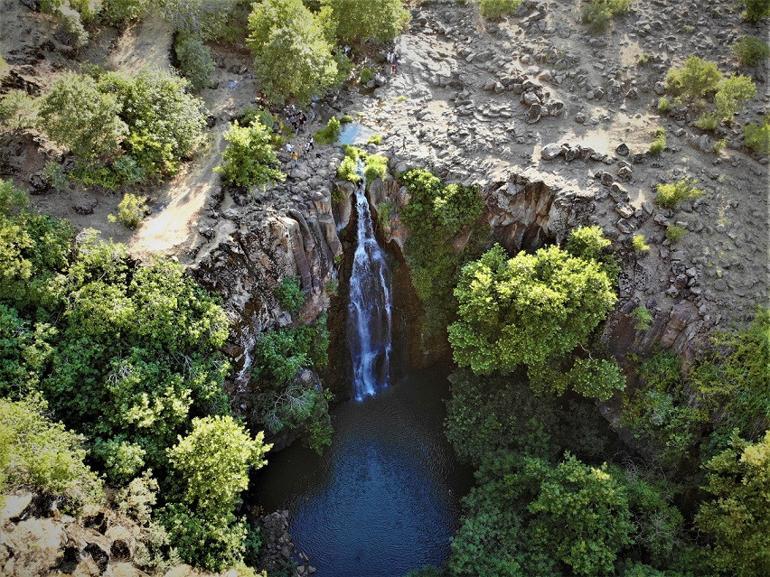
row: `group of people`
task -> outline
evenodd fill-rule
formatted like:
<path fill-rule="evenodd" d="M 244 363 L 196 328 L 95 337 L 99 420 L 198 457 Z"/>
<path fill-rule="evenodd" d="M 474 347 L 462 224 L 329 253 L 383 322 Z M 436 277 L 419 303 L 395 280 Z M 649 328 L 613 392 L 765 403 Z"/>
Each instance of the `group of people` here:
<path fill-rule="evenodd" d="M 284 149 L 290 156 L 292 160 L 297 160 L 303 154 L 308 155 L 314 148 L 315 144 L 313 136 L 311 136 L 305 144 L 301 152 L 298 147 L 291 143 L 286 143 Z"/>
<path fill-rule="evenodd" d="M 307 115 L 293 103 L 285 107 L 283 111 L 283 115 L 287 122 L 295 132 L 298 132 L 303 125 L 307 122 Z"/>

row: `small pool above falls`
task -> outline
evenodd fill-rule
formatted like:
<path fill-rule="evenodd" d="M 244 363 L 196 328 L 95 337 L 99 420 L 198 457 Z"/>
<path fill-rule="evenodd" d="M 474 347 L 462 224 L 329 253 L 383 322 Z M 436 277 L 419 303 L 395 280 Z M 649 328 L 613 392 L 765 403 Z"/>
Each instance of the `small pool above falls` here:
<path fill-rule="evenodd" d="M 375 131 L 357 122 L 349 122 L 342 125 L 337 142 L 344 145 L 359 145 L 366 144 L 370 138 L 375 134 Z"/>

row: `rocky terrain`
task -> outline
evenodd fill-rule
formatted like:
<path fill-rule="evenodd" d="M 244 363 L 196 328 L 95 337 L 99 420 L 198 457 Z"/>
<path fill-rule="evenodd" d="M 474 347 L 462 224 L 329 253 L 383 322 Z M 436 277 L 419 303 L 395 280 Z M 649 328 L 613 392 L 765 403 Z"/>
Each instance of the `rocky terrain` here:
<path fill-rule="evenodd" d="M 590 35 L 581 24 L 574 2 L 526 0 L 516 16 L 497 23 L 483 22 L 474 7 L 451 0 L 423 1 L 413 12 L 412 27 L 396 42 L 401 61 L 396 76 L 382 74 L 366 89 L 348 88 L 322 101 L 315 116 L 296 137 L 298 148 L 332 115 L 348 114 L 383 138 L 381 144 L 361 146 L 389 157 L 392 176 L 412 167 L 426 167 L 448 181 L 480 185 L 494 237 L 510 250 L 535 248 L 548 241 L 561 241 L 576 224 L 598 224 L 614 242 L 622 263 L 619 303 L 605 329 L 605 341 L 618 358 L 661 345 L 692 359 L 710 332 L 746 321 L 768 294 L 768 159 L 753 156 L 743 147 L 740 127 L 764 114 L 770 101 L 765 69 L 753 71 L 759 94 L 736 119 L 733 128 L 719 128 L 728 146 L 716 154 L 714 138 L 695 128 L 686 108 L 659 116 L 656 106 L 667 70 L 693 53 L 718 62 L 723 72 L 738 70 L 729 45 L 742 34 L 763 34 L 762 28 L 741 22 L 736 2 L 640 0 L 603 35 Z M 201 93 L 210 111 L 210 145 L 172 181 L 152 192 L 152 213 L 134 234 L 106 219 L 121 198 L 116 194 L 73 186 L 56 192 L 45 185 L 40 174 L 47 159 L 61 159 L 61 153 L 33 130 L 4 134 L 0 140 L 0 172 L 30 190 L 37 209 L 70 219 L 79 227 L 95 227 L 106 237 L 128 243 L 135 255 L 146 258 L 156 252 L 173 255 L 191 268 L 204 285 L 220 294 L 235 324 L 228 351 L 239 371 L 230 391 L 247 411 L 250 355 L 258 335 L 267 328 L 287 325 L 294 319 L 276 303 L 271 291 L 285 276 L 297 276 L 307 297 L 299 319 L 312 322 L 330 307 L 344 246 L 339 236 L 350 220 L 352 188 L 335 177 L 342 152 L 338 146 L 319 146 L 297 160 L 282 157 L 286 182 L 245 196 L 223 188 L 212 169 L 219 164 L 227 122 L 254 101 L 257 89 L 248 55 L 215 46 L 216 86 Z M 76 57 L 61 43 L 50 20 L 16 0 L 1 0 L 0 49 L 12 69 L 1 89 L 20 88 L 37 95 L 62 71 L 89 60 L 117 69 L 170 66 L 171 31 L 153 17 L 124 31 L 108 30 L 93 38 L 90 46 Z M 78 552 L 72 559 L 82 575 L 142 575 L 122 553 L 131 543 L 118 544 L 119 523 L 101 531 L 84 528 L 63 517 L 34 520 L 43 524 L 41 547 Z M 409 200 L 391 177 L 369 188 L 373 208 L 387 201 L 393 208 L 382 231 L 394 251 L 402 250 L 409 231 L 400 223 L 398 210 Z M 672 211 L 654 204 L 655 185 L 687 176 L 697 179 L 705 195 Z M 22 504 L 1 518 L 10 540 L 27 538 Z M 652 327 L 642 335 L 635 332 L 629 312 L 642 303 L 653 313 Z M 659 157 L 648 153 L 656 128 L 666 128 L 668 145 Z M 689 232 L 674 246 L 664 236 L 667 224 L 683 226 Z M 646 255 L 633 252 L 630 239 L 641 232 L 652 248 Z M 0 560 L 6 575 L 24 575 L 9 568 L 8 543 Z M 46 570 L 65 563 L 57 558 Z"/>

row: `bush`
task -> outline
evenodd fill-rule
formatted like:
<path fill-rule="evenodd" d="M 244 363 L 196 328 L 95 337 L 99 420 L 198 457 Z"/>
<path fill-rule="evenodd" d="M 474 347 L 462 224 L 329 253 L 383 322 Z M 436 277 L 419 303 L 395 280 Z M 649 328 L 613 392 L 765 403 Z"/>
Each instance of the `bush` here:
<path fill-rule="evenodd" d="M 556 246 L 538 250 L 534 255 L 519 253 L 509 260 L 501 246 L 497 245 L 479 259 L 463 267 L 455 292 L 458 303 L 458 320 L 449 327 L 449 338 L 455 362 L 460 366 L 470 367 L 476 374 L 488 374 L 492 372 L 510 373 L 521 365 L 536 368 L 570 353 L 580 344 L 586 343 L 588 336 L 605 317 L 617 300 L 609 277 L 597 262 L 573 257 Z"/>
<path fill-rule="evenodd" d="M 651 326 L 653 318 L 649 310 L 643 305 L 639 305 L 632 311 L 632 315 L 635 321 L 635 329 L 642 332 L 648 330 Z"/>
<path fill-rule="evenodd" d="M 337 177 L 344 180 L 354 183 L 360 182 L 361 178 L 358 172 L 357 160 L 350 156 L 345 156 L 342 160 L 337 170 Z"/>
<path fill-rule="evenodd" d="M 336 82 L 338 72 L 337 65 L 319 22 L 300 0 L 266 0 L 254 5 L 248 20 L 249 35 L 246 42 L 254 53 L 256 74 L 263 90 L 272 100 L 281 103 L 291 96 L 306 104 L 312 96 L 323 93 Z"/>
<path fill-rule="evenodd" d="M 672 224 L 667 226 L 665 234 L 670 243 L 675 244 L 679 242 L 686 235 L 687 231 L 683 226 Z"/>
<path fill-rule="evenodd" d="M 50 91 L 42 98 L 39 113 L 40 120 L 39 127 L 56 143 L 68 149 L 78 158 L 87 161 L 111 161 L 122 153 L 121 144 L 127 136 L 129 131 L 127 124 L 120 117 L 123 107 L 120 99 L 116 95 L 102 92 L 93 78 L 72 73 L 65 73 L 55 81 Z"/>
<path fill-rule="evenodd" d="M 335 143 L 338 139 L 340 134 L 341 126 L 340 120 L 333 115 L 328 121 L 325 127 L 317 131 L 314 136 L 315 141 L 319 144 L 323 145 Z"/>
<path fill-rule="evenodd" d="M 668 71 L 665 82 L 668 90 L 686 100 L 694 102 L 716 91 L 722 76 L 715 62 L 708 61 L 695 56 L 690 56 L 681 67 L 672 68 Z"/>
<path fill-rule="evenodd" d="M 763 124 L 746 124 L 744 127 L 744 141 L 747 147 L 754 151 L 755 153 L 767 155 L 770 154 L 770 114 L 764 118 Z"/>
<path fill-rule="evenodd" d="M 132 194 L 133 193 L 125 193 L 117 208 L 117 214 L 111 214 L 107 216 L 111 222 L 119 222 L 130 229 L 135 229 L 144 218 L 148 211 L 147 201 L 146 197 Z"/>
<path fill-rule="evenodd" d="M 147 12 L 150 5 L 149 0 L 103 0 L 100 16 L 107 23 L 116 27 L 121 27 L 129 23 L 143 18 Z"/>
<path fill-rule="evenodd" d="M 248 487 L 250 468 L 258 469 L 266 464 L 265 455 L 272 446 L 263 443 L 263 433 L 259 432 L 253 440 L 247 430 L 230 416 L 215 416 L 193 419 L 191 432 L 168 450 L 169 460 L 179 477 L 185 481 L 184 501 L 197 512 L 209 519 L 226 518 L 231 512 L 240 493 Z"/>
<path fill-rule="evenodd" d="M 120 117 L 128 126 L 127 151 L 145 174 L 149 177 L 170 175 L 176 173 L 182 160 L 190 157 L 203 142 L 206 122 L 205 108 L 201 100 L 186 92 L 187 82 L 179 77 L 159 71 L 146 71 L 130 77 L 114 73 L 105 74 L 98 83 L 102 92 L 115 94 L 121 105 Z"/>
<path fill-rule="evenodd" d="M 658 100 L 657 109 L 660 114 L 666 114 L 670 110 L 671 106 L 669 100 L 665 96 L 661 96 Z"/>
<path fill-rule="evenodd" d="M 305 297 L 299 279 L 295 277 L 285 277 L 275 289 L 274 293 L 278 302 L 282 308 L 292 313 L 298 312 L 304 303 Z"/>
<path fill-rule="evenodd" d="M 162 0 L 161 7 L 164 17 L 172 26 L 175 30 L 199 36 L 207 40 L 214 40 L 226 37 L 229 31 L 229 21 L 239 4 L 239 0 Z"/>
<path fill-rule="evenodd" d="M 119 436 L 105 441 L 101 439 L 97 440 L 91 454 L 101 461 L 110 481 L 118 485 L 122 485 L 132 480 L 145 465 L 144 457 L 146 453 L 140 445 L 127 441 Z"/>
<path fill-rule="evenodd" d="M 387 172 L 387 168 L 388 160 L 386 156 L 370 154 L 366 155 L 365 162 L 364 175 L 368 184 L 379 178 L 384 178 Z"/>
<path fill-rule="evenodd" d="M 198 36 L 182 33 L 178 33 L 174 47 L 176 58 L 182 75 L 188 79 L 193 89 L 199 91 L 210 86 L 210 79 L 215 67 L 215 63 L 208 48 Z"/>
<path fill-rule="evenodd" d="M 37 107 L 37 102 L 28 94 L 24 91 L 20 90 L 11 90 L 5 94 L 0 95 L 0 125 L 10 130 L 22 130 L 31 128 L 36 125 Z"/>
<path fill-rule="evenodd" d="M 278 169 L 279 162 L 272 145 L 272 134 L 258 121 L 253 121 L 250 125 L 241 127 L 236 120 L 230 127 L 224 137 L 228 144 L 223 155 L 223 164 L 216 168 L 226 182 L 238 186 L 259 186 L 263 187 L 274 181 L 281 181 L 285 180 L 285 174 Z"/>
<path fill-rule="evenodd" d="M 737 577 L 759 577 L 770 574 L 770 496 L 767 491 L 770 462 L 770 431 L 766 431 L 762 439 L 753 444 L 734 435 L 728 448 L 716 455 L 705 463 L 706 481 L 704 489 L 709 496 L 708 500 L 702 504 L 696 518 L 696 526 L 713 540 L 713 544 L 709 552 L 714 565 L 719 570 Z"/>
<path fill-rule="evenodd" d="M 700 129 L 706 131 L 712 131 L 716 130 L 719 125 L 720 121 L 720 117 L 716 114 L 712 113 L 703 113 L 695 122 L 695 126 Z"/>
<path fill-rule="evenodd" d="M 391 41 L 403 31 L 409 23 L 410 15 L 404 6 L 402 0 L 381 0 L 377 2 L 372 2 L 368 0 L 321 0 L 321 12 L 330 23 L 330 29 L 334 30 L 334 35 L 340 43 L 355 43 L 367 40 L 374 40 L 385 43 Z"/>
<path fill-rule="evenodd" d="M 78 508 L 85 504 L 99 502 L 103 497 L 101 484 L 96 475 L 83 463 L 86 453 L 82 446 L 83 438 L 68 430 L 60 423 L 50 421 L 45 415 L 47 407 L 40 399 L 28 399 L 14 402 L 0 398 L 0 454 L 6 455 L 5 463 L 0 463 L 0 476 L 5 478 L 5 490 L 27 489 L 41 492 L 47 495 L 66 498 L 68 508 Z"/>
<path fill-rule="evenodd" d="M 643 234 L 637 232 L 632 238 L 632 244 L 634 251 L 640 254 L 644 254 L 650 252 L 650 247 L 645 238 Z"/>
<path fill-rule="evenodd" d="M 659 127 L 655 133 L 655 138 L 651 144 L 649 150 L 650 153 L 654 155 L 660 155 L 665 149 L 667 145 L 665 128 Z"/>
<path fill-rule="evenodd" d="M 715 102 L 717 114 L 724 120 L 732 120 L 733 116 L 742 109 L 744 103 L 752 98 L 756 95 L 756 87 L 753 81 L 748 76 L 738 75 L 734 75 L 720 81 L 715 97 Z"/>
<path fill-rule="evenodd" d="M 618 15 L 626 13 L 629 9 L 632 0 L 585 0 L 583 5 L 582 14 L 582 19 L 583 23 L 588 25 L 593 32 L 601 32 L 605 31 L 614 17 Z"/>
<path fill-rule="evenodd" d="M 658 184 L 656 188 L 656 203 L 665 208 L 674 209 L 680 203 L 684 201 L 696 199 L 703 195 L 703 191 L 695 187 L 696 181 L 693 179 L 684 178 L 672 183 Z"/>
<path fill-rule="evenodd" d="M 479 10 L 482 17 L 491 20 L 496 20 L 511 14 L 517 10 L 521 4 L 523 0 L 479 0 Z"/>
<path fill-rule="evenodd" d="M 770 0 L 740 0 L 740 3 L 744 5 L 746 9 L 743 16 L 748 22 L 756 23 L 760 21 L 769 15 L 770 15 Z"/>
<path fill-rule="evenodd" d="M 565 246 L 566 250 L 575 257 L 586 259 L 590 259 L 601 262 L 603 256 L 611 245 L 611 241 L 605 237 L 602 228 L 595 225 L 579 227 L 571 231 Z"/>
<path fill-rule="evenodd" d="M 754 67 L 764 62 L 770 55 L 770 46 L 760 38 L 753 36 L 743 36 L 733 46 L 733 50 L 742 66 L 747 67 Z"/>

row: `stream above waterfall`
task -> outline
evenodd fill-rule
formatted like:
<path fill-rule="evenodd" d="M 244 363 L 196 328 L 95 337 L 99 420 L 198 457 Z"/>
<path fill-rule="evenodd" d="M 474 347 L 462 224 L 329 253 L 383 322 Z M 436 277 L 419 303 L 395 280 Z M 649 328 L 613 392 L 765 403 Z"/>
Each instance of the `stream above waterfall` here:
<path fill-rule="evenodd" d="M 298 549 L 307 553 L 318 577 L 401 577 L 409 571 L 430 564 L 440 565 L 447 560 L 451 537 L 456 528 L 459 515 L 459 499 L 471 484 L 471 474 L 456 463 L 454 454 L 443 434 L 444 400 L 448 395 L 448 382 L 440 370 L 429 369 L 412 373 L 362 403 L 352 400 L 337 406 L 332 415 L 335 432 L 332 445 L 322 457 L 298 443 L 283 451 L 268 457 L 269 465 L 255 477 L 254 492 L 265 511 L 289 509 L 290 532 Z"/>

